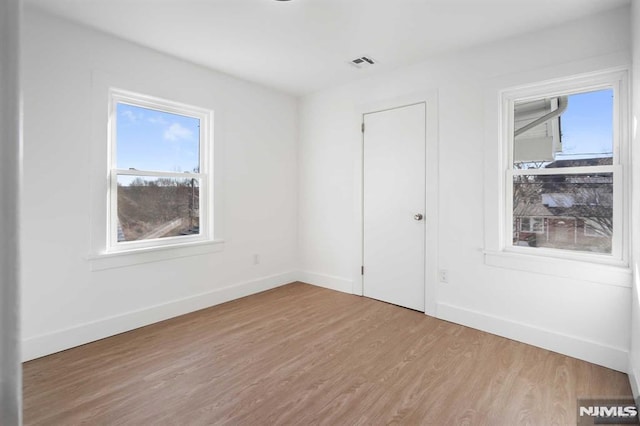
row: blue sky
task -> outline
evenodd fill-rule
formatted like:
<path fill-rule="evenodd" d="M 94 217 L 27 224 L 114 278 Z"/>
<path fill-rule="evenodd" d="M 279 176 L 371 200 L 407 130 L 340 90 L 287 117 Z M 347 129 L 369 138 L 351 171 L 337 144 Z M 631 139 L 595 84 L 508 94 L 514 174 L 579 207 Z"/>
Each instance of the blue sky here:
<path fill-rule="evenodd" d="M 560 159 L 611 156 L 613 141 L 613 90 L 607 89 L 598 91 L 571 95 L 568 99 L 568 107 L 561 117 L 563 152 L 556 157 Z M 585 155 L 594 153 L 598 155 Z"/>
<path fill-rule="evenodd" d="M 116 109 L 117 119 L 117 163 L 116 167 L 120 169 L 127 169 L 134 168 L 140 170 L 178 172 L 191 171 L 199 167 L 199 119 L 130 105 L 118 102 Z"/>

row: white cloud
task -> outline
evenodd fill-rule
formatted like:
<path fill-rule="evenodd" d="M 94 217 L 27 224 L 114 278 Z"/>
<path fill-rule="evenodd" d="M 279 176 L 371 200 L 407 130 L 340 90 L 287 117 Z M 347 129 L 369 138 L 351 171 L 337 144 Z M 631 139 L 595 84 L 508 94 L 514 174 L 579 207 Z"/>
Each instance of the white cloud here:
<path fill-rule="evenodd" d="M 191 130 L 184 127 L 178 123 L 172 123 L 164 132 L 164 137 L 166 140 L 175 141 L 189 139 L 191 139 L 193 133 Z"/>
<path fill-rule="evenodd" d="M 126 117 L 130 122 L 134 123 L 138 121 L 141 117 L 133 112 L 133 111 L 126 109 L 121 112 L 121 116 Z"/>
<path fill-rule="evenodd" d="M 167 125 L 169 124 L 168 121 L 163 118 L 159 116 L 154 116 L 156 117 L 152 117 L 148 118 L 148 122 L 153 123 L 151 124 Z"/>

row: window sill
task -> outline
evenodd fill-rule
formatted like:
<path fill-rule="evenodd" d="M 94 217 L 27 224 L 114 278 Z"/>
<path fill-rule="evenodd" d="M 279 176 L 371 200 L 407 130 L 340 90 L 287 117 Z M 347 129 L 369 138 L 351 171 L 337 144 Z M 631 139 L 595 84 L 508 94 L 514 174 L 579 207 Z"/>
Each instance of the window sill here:
<path fill-rule="evenodd" d="M 131 266 L 139 264 L 155 262 L 171 259 L 199 255 L 209 253 L 222 251 L 224 247 L 224 240 L 212 240 L 214 241 L 195 242 L 165 246 L 133 249 L 131 250 L 90 255 L 87 258 L 90 264 L 91 271 L 96 271 Z"/>
<path fill-rule="evenodd" d="M 490 266 L 536 273 L 540 274 L 586 281 L 607 285 L 623 287 L 632 287 L 632 271 L 620 262 L 606 262 L 599 263 L 588 260 L 557 258 L 539 255 L 507 251 L 484 251 L 485 263 Z"/>

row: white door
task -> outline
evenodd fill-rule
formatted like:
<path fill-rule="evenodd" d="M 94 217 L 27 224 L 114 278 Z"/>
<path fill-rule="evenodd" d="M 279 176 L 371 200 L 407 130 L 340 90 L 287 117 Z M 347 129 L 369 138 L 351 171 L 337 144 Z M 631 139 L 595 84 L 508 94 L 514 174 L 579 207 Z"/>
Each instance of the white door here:
<path fill-rule="evenodd" d="M 424 312 L 425 308 L 425 169 L 426 104 L 420 103 L 364 115 L 363 182 L 363 295 L 369 297 Z"/>

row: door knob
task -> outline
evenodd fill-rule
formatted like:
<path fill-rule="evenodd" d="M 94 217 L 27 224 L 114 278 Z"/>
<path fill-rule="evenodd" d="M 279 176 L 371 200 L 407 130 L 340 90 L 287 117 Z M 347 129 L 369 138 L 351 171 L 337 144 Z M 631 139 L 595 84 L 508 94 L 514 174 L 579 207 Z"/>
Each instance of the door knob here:
<path fill-rule="evenodd" d="M 421 214 L 415 214 L 414 217 L 415 220 L 418 221 L 422 220 L 423 219 L 423 215 Z"/>

